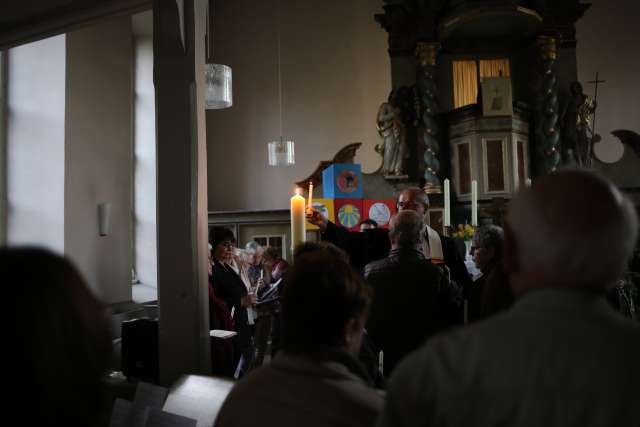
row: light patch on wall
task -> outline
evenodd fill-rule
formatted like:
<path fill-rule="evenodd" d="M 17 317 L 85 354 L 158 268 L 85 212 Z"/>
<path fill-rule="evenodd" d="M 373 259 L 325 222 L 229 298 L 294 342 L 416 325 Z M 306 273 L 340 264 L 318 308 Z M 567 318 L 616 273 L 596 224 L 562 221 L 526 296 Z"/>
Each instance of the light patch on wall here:
<path fill-rule="evenodd" d="M 65 73 L 66 37 L 62 35 L 13 48 L 8 51 L 7 100 L 7 243 L 14 245 L 38 245 L 60 253 L 65 251 L 64 190 L 65 180 Z"/>
<path fill-rule="evenodd" d="M 624 154 L 624 146 L 622 143 L 611 138 L 605 138 L 604 140 L 598 143 L 594 144 L 593 151 L 596 158 L 604 163 L 609 163 L 607 164 L 615 163 L 621 160 Z"/>

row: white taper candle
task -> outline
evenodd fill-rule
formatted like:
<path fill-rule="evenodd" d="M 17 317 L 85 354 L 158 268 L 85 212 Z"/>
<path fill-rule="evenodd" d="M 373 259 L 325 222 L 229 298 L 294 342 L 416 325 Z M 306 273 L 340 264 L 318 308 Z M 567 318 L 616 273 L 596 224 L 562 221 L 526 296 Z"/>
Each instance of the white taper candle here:
<path fill-rule="evenodd" d="M 310 211 L 311 211 L 312 207 L 313 191 L 313 184 L 310 180 L 309 184 L 308 197 L 308 201 L 306 209 Z"/>
<path fill-rule="evenodd" d="M 471 225 L 475 227 L 478 225 L 478 184 L 476 180 L 473 180 L 471 183 L 472 208 Z"/>
<path fill-rule="evenodd" d="M 450 180 L 445 178 L 444 183 L 444 214 L 443 223 L 445 227 L 451 227 L 451 212 L 450 189 Z"/>

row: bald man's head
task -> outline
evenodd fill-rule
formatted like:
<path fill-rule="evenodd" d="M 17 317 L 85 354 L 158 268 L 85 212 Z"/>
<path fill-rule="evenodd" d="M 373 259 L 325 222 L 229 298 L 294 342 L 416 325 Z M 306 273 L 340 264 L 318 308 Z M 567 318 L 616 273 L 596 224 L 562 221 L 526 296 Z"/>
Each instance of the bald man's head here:
<path fill-rule="evenodd" d="M 506 264 L 512 276 L 512 281 L 516 291 L 536 287 L 558 286 L 592 288 L 605 288 L 616 280 L 622 273 L 635 244 L 638 228 L 637 214 L 631 202 L 609 181 L 591 172 L 573 170 L 559 172 L 540 177 L 531 188 L 519 194 L 511 203 L 507 217 L 507 243 Z"/>
<path fill-rule="evenodd" d="M 416 211 L 423 219 L 428 212 L 429 206 L 429 199 L 426 193 L 421 189 L 417 187 L 408 187 L 399 194 L 397 202 L 397 207 L 398 211 L 407 210 L 411 210 Z"/>

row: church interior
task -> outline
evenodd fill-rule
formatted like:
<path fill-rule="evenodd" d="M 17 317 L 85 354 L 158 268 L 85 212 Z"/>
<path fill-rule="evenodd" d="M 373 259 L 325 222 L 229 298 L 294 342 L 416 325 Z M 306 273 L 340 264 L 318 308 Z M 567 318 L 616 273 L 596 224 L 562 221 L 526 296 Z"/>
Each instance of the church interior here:
<path fill-rule="evenodd" d="M 296 218 L 295 192 L 332 222 L 355 232 L 367 218 L 386 228 L 397 211 L 396 196 L 405 189 L 419 187 L 429 198 L 428 224 L 440 234 L 454 238 L 464 257 L 471 243 L 464 235 L 465 226 L 502 225 L 512 198 L 541 177 L 567 169 L 591 169 L 610 180 L 640 209 L 640 86 L 637 82 L 640 3 L 632 0 L 329 0 L 320 2 L 288 0 L 117 0 L 92 2 L 73 0 L 26 0 L 0 5 L 0 245 L 41 247 L 65 257 L 77 267 L 92 293 L 107 307 L 112 331 L 111 384 L 114 395 L 131 397 L 138 383 L 121 375 L 136 371 L 148 382 L 175 390 L 211 373 L 209 298 L 207 283 L 209 229 L 218 226 L 232 231 L 238 249 L 252 242 L 275 249 L 282 259 L 292 264 L 294 244 L 323 239 L 318 225 Z M 138 318 L 151 319 L 153 332 L 125 330 L 122 324 Z M 132 352 L 154 360 L 149 372 L 132 365 Z M 220 381 L 200 387 L 228 387 Z"/>

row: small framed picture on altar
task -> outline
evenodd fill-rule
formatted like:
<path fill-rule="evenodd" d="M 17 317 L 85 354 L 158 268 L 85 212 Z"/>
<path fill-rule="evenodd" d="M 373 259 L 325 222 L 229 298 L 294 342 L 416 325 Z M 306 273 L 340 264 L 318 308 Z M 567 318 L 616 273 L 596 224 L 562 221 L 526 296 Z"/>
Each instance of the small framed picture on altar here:
<path fill-rule="evenodd" d="M 444 208 L 429 208 L 428 215 L 429 213 L 429 226 L 436 231 L 442 235 L 446 235 L 445 230 L 443 224 L 443 214 Z"/>
<path fill-rule="evenodd" d="M 513 110 L 511 84 L 511 80 L 506 77 L 484 77 L 481 84 L 482 90 L 482 96 L 483 116 L 513 116 Z"/>

